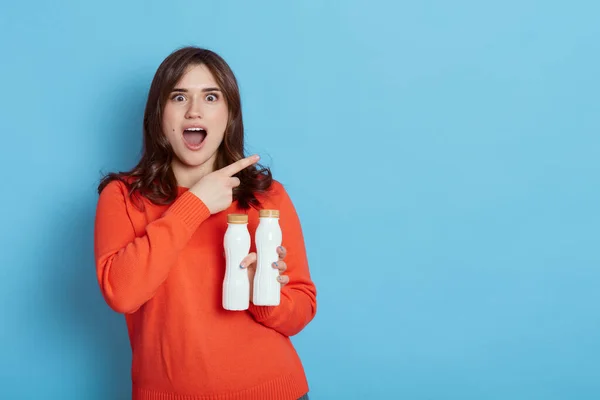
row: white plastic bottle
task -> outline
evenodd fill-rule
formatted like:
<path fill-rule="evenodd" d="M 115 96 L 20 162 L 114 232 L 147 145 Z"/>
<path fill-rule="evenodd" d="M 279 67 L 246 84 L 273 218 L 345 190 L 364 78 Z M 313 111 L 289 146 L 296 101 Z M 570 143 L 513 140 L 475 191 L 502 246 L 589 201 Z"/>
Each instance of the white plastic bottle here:
<path fill-rule="evenodd" d="M 222 301 L 224 309 L 236 311 L 245 310 L 249 308 L 250 284 L 248 274 L 248 270 L 240 268 L 241 261 L 248 255 L 251 243 L 251 238 L 247 227 L 248 221 L 248 216 L 243 214 L 228 214 L 228 227 L 224 237 L 224 245 L 226 261 L 226 270 L 223 285 L 223 292 Z"/>
<path fill-rule="evenodd" d="M 259 223 L 255 235 L 255 240 L 257 252 L 257 260 L 256 271 L 253 284 L 253 304 L 263 306 L 277 306 L 280 302 L 280 297 L 281 285 L 277 279 L 280 271 L 273 267 L 273 263 L 279 260 L 277 249 L 282 244 L 282 233 L 279 223 L 279 210 L 261 210 L 259 213 Z"/>

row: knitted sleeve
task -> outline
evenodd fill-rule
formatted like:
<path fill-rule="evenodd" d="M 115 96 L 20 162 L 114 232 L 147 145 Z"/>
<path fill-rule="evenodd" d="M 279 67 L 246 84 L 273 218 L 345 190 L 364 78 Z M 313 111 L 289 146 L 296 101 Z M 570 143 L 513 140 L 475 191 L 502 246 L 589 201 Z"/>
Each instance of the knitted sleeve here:
<path fill-rule="evenodd" d="M 97 206 L 95 224 L 95 254 L 97 278 L 104 297 L 111 308 L 120 313 L 133 313 L 153 296 L 158 288 L 166 279 L 171 268 L 175 263 L 179 254 L 200 224 L 210 216 L 210 212 L 204 203 L 196 196 L 190 192 L 183 193 L 166 211 L 163 216 L 148 224 L 144 233 L 137 236 L 129 216 L 133 206 L 129 199 L 125 185 L 117 181 L 112 181 L 100 194 Z"/>
<path fill-rule="evenodd" d="M 294 206 L 289 196 L 281 184 L 274 182 L 275 189 L 276 206 L 280 211 L 280 225 L 283 236 L 282 245 L 287 249 L 285 260 L 288 269 L 283 273 L 289 276 L 289 283 L 282 288 L 279 306 L 258 306 L 250 304 L 249 311 L 257 322 L 276 330 L 285 336 L 292 336 L 300 332 L 314 317 L 316 313 L 316 288 L 311 279 L 301 224 Z"/>

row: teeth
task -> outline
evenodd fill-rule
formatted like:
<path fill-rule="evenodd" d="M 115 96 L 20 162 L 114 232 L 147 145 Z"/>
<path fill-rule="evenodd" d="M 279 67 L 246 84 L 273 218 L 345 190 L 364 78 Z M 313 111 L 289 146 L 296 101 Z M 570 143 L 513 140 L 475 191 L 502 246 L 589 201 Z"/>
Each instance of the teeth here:
<path fill-rule="evenodd" d="M 186 131 L 204 131 L 204 129 L 200 128 L 190 128 L 186 129 Z"/>

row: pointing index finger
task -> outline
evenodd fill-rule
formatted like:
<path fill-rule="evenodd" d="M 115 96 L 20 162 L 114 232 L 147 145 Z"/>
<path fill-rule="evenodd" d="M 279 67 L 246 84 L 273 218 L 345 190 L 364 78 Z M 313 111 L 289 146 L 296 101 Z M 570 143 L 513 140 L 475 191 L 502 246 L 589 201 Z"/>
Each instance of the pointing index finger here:
<path fill-rule="evenodd" d="M 257 155 L 253 155 L 239 160 L 221 169 L 221 172 L 230 177 L 234 175 L 244 169 L 254 164 L 261 158 Z"/>

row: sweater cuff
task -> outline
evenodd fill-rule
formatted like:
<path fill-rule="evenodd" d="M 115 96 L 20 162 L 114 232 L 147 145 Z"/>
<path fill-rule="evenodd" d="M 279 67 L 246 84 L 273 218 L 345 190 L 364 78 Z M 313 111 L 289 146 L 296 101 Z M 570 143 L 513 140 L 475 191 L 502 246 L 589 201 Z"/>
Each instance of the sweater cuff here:
<path fill-rule="evenodd" d="M 250 302 L 249 307 L 249 312 L 255 317 L 257 321 L 262 322 L 263 322 L 269 318 L 273 312 L 277 307 L 278 306 L 257 306 Z"/>
<path fill-rule="evenodd" d="M 164 216 L 174 215 L 181 219 L 182 221 L 190 231 L 195 231 L 201 223 L 205 221 L 211 215 L 210 211 L 202 200 L 191 192 L 185 192 L 171 205 L 165 213 Z"/>

